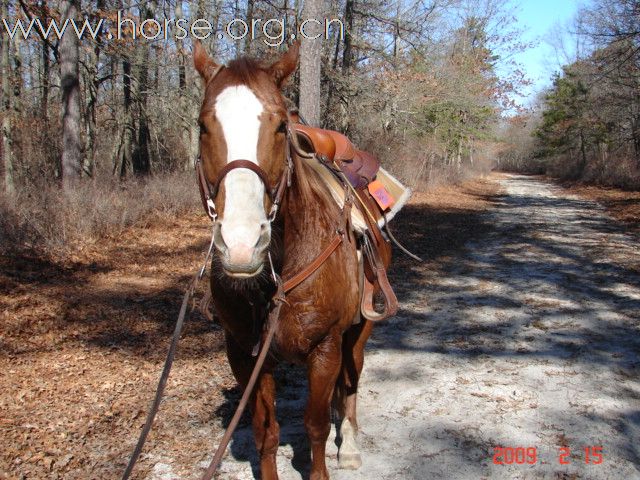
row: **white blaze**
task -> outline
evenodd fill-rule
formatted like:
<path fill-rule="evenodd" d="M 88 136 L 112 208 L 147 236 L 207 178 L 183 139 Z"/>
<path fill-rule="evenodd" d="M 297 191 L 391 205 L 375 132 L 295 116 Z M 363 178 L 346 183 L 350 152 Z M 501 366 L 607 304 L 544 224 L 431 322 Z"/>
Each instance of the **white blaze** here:
<path fill-rule="evenodd" d="M 234 169 L 225 176 L 225 196 L 224 219 L 221 228 L 222 237 L 229 250 L 229 256 L 233 263 L 249 263 L 260 234 L 261 225 L 266 219 L 263 202 L 264 194 L 264 186 L 257 174 L 246 169 Z M 227 163 L 239 159 L 249 160 L 258 165 L 257 151 L 260 122 L 259 117 L 263 110 L 262 104 L 251 90 L 243 85 L 226 87 L 217 97 L 215 106 L 216 116 L 222 127 L 227 147 Z"/>

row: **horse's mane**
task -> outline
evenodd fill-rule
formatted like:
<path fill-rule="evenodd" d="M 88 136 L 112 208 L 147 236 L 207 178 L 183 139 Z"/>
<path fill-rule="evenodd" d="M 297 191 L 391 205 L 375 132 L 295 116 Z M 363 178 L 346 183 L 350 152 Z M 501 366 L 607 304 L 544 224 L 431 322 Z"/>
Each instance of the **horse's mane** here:
<path fill-rule="evenodd" d="M 338 207 L 332 197 L 330 192 L 317 172 L 309 165 L 305 159 L 294 153 L 292 156 L 294 165 L 294 170 L 292 180 L 292 187 L 290 190 L 290 197 L 289 208 L 293 212 L 301 214 L 302 218 L 309 216 L 313 216 L 313 212 L 323 212 L 332 216 L 331 212 L 337 213 Z"/>

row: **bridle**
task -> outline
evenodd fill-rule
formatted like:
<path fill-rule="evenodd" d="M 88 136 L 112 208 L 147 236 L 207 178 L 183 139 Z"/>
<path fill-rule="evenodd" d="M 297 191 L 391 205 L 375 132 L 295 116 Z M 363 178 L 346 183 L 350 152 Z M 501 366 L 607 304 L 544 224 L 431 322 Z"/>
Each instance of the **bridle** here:
<path fill-rule="evenodd" d="M 286 124 L 285 161 L 285 166 L 280 178 L 275 187 L 271 186 L 267 173 L 258 165 L 250 160 L 242 159 L 235 159 L 225 165 L 220 171 L 213 184 L 209 182 L 204 172 L 201 153 L 196 160 L 195 165 L 202 205 L 206 213 L 213 222 L 217 221 L 218 214 L 215 204 L 215 200 L 219 192 L 221 183 L 229 172 L 238 168 L 247 169 L 257 174 L 265 187 L 265 193 L 270 197 L 271 207 L 268 217 L 269 223 L 274 222 L 283 199 L 286 188 L 291 186 L 291 182 L 293 171 L 293 163 L 291 155 L 292 146 L 298 155 L 305 157 L 310 155 L 301 150 L 298 144 L 296 135 L 291 126 L 291 121 L 288 117 Z M 219 65 L 208 79 L 207 84 L 211 83 L 216 76 L 224 69 L 224 65 Z"/>
<path fill-rule="evenodd" d="M 215 204 L 215 200 L 219 192 L 221 183 L 229 172 L 236 169 L 246 169 L 255 173 L 265 186 L 265 192 L 268 196 L 271 202 L 271 208 L 268 217 L 268 222 L 274 222 L 282 202 L 286 188 L 291 186 L 291 182 L 293 171 L 293 161 L 291 155 L 292 133 L 287 122 L 286 134 L 284 168 L 282 173 L 278 181 L 275 186 L 271 186 L 268 175 L 260 166 L 250 160 L 242 159 L 236 159 L 226 164 L 220 171 L 213 184 L 208 181 L 204 172 L 201 155 L 196 159 L 195 166 L 202 205 L 210 219 L 215 222 L 217 220 L 218 214 Z"/>

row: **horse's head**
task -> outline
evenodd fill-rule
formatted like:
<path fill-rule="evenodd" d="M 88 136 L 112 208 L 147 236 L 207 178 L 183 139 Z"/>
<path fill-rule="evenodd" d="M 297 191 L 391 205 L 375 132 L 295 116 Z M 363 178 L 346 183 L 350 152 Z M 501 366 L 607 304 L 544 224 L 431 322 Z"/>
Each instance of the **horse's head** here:
<path fill-rule="evenodd" d="M 271 215 L 274 192 L 269 190 L 276 187 L 284 177 L 287 166 L 286 152 L 287 132 L 287 110 L 280 90 L 284 82 L 296 68 L 298 59 L 298 43 L 294 45 L 272 64 L 267 66 L 246 58 L 237 59 L 223 68 L 212 60 L 199 42 L 194 48 L 194 66 L 204 81 L 205 92 L 199 117 L 200 131 L 200 154 L 205 176 L 214 187 L 213 191 L 216 213 L 214 228 L 214 243 L 224 272 L 231 277 L 248 278 L 259 274 L 264 268 L 266 251 L 271 241 Z M 237 160 L 246 160 L 260 168 L 254 168 L 246 162 L 229 164 Z"/>

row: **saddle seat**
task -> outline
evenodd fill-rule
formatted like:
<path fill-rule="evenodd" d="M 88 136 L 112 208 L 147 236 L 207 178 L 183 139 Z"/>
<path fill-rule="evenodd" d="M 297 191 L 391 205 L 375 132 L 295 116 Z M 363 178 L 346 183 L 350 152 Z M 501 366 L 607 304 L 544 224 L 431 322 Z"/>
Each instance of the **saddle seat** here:
<path fill-rule="evenodd" d="M 295 123 L 294 128 L 297 134 L 303 136 L 308 142 L 317 155 L 323 156 L 322 161 L 330 163 L 335 161 L 355 189 L 362 189 L 374 181 L 380 168 L 380 161 L 370 153 L 357 149 L 346 136 L 338 132 Z"/>

